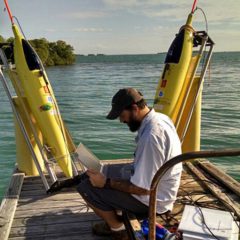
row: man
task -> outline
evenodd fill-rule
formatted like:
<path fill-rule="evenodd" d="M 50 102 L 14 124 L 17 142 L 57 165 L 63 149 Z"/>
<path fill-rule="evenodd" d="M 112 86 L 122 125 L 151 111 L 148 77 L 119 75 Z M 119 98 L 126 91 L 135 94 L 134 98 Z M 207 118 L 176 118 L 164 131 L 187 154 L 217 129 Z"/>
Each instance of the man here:
<path fill-rule="evenodd" d="M 101 224 L 97 224 L 93 226 L 93 232 L 98 235 L 111 234 L 113 239 L 128 239 L 124 225 L 122 221 L 116 213 L 116 210 L 125 210 L 141 216 L 147 216 L 148 212 L 149 196 L 150 185 L 154 175 L 161 166 L 167 161 L 177 155 L 181 154 L 181 145 L 173 123 L 167 116 L 156 112 L 148 107 L 141 93 L 133 88 L 125 88 L 118 91 L 112 99 L 112 108 L 106 118 L 111 120 L 119 118 L 120 122 L 128 125 L 129 129 L 133 132 L 138 131 L 136 139 L 136 150 L 134 156 L 133 173 L 129 180 L 108 178 L 101 173 L 90 170 L 87 171 L 87 178 L 79 184 L 77 188 L 79 192 L 96 214 L 106 222 Z M 182 168 L 182 164 L 178 164 L 168 171 L 161 180 L 158 187 L 157 200 L 157 212 L 161 214 L 172 210 L 179 186 Z"/>

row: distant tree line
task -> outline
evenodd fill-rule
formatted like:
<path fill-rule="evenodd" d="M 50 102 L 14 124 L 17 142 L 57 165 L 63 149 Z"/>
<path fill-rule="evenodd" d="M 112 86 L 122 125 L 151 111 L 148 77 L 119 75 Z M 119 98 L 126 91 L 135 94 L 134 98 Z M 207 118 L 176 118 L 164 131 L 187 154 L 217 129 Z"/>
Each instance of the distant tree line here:
<path fill-rule="evenodd" d="M 31 45 L 35 50 L 39 56 L 45 66 L 64 65 L 69 65 L 74 63 L 75 61 L 75 56 L 73 51 L 74 51 L 73 47 L 65 42 L 66 41 L 59 40 L 55 42 L 49 42 L 47 39 L 43 38 L 39 38 L 41 39 L 37 39 L 29 40 L 29 41 Z M 12 44 L 14 40 L 13 36 L 5 40 L 0 34 L 0 43 L 7 43 Z"/>

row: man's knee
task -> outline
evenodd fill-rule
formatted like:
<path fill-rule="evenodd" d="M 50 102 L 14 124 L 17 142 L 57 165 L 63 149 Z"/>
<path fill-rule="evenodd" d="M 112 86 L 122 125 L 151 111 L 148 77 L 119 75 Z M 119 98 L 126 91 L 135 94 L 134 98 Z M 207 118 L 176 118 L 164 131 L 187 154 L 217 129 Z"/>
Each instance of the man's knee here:
<path fill-rule="evenodd" d="M 80 182 L 78 186 L 77 185 L 77 190 L 82 197 L 87 196 L 88 194 L 91 190 L 92 186 L 89 180 L 87 179 L 85 180 Z"/>

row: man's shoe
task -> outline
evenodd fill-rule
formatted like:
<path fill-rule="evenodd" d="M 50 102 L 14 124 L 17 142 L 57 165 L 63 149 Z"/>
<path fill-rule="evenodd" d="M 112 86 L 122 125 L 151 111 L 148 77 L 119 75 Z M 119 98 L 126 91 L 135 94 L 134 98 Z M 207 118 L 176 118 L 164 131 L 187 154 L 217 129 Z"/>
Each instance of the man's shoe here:
<path fill-rule="evenodd" d="M 113 233 L 112 232 L 110 228 L 106 222 L 102 222 L 100 223 L 95 223 L 92 227 L 92 231 L 95 235 L 102 236 L 109 236 Z"/>
<path fill-rule="evenodd" d="M 126 230 L 122 230 L 120 231 L 112 231 L 112 232 L 111 236 L 112 240 L 130 240 L 129 236 L 128 235 Z"/>

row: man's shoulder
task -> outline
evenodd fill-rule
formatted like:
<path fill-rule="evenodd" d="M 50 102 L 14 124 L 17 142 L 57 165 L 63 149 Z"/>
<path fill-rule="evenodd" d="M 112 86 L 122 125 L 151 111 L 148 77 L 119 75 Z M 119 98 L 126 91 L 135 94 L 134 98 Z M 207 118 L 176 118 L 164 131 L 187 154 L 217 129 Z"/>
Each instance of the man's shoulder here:
<path fill-rule="evenodd" d="M 155 112 L 154 110 L 154 117 L 159 120 L 162 121 L 164 121 L 170 124 L 173 124 L 172 119 L 168 116 L 165 114 L 159 112 Z"/>
<path fill-rule="evenodd" d="M 171 119 L 166 115 L 161 113 L 156 112 L 155 111 L 150 120 L 147 124 L 147 128 L 149 132 L 156 131 L 158 131 L 162 129 L 166 129 L 166 127 L 172 127 L 170 128 L 175 129 L 174 125 Z"/>
<path fill-rule="evenodd" d="M 171 119 L 166 115 L 161 113 L 156 112 L 155 111 L 154 116 L 150 122 L 149 121 L 149 126 L 147 127 L 147 131 L 145 132 L 145 136 L 148 140 L 155 141 L 164 141 L 164 140 L 172 142 L 177 142 L 179 139 L 176 129 Z"/>
<path fill-rule="evenodd" d="M 152 126 L 156 126 L 164 129 L 170 129 L 175 132 L 176 130 L 176 129 L 172 120 L 170 117 L 162 113 L 156 112 L 155 111 L 151 122 Z"/>

